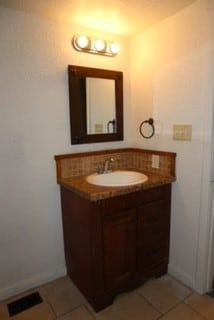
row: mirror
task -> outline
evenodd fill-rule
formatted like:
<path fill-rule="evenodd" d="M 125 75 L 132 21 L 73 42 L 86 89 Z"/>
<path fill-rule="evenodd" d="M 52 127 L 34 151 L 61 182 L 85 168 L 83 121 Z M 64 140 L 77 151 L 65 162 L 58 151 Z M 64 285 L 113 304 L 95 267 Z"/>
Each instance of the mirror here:
<path fill-rule="evenodd" d="M 101 133 L 99 134 L 108 133 L 112 133 L 116 132 L 115 119 L 116 115 L 115 114 L 115 85 L 114 80 L 108 79 L 104 79 L 86 77 L 86 106 L 87 128 L 87 134 L 92 134 Z"/>
<path fill-rule="evenodd" d="M 70 115 L 71 135 L 71 143 L 74 144 L 123 140 L 123 76 L 122 72 L 84 67 L 68 65 L 69 87 Z"/>

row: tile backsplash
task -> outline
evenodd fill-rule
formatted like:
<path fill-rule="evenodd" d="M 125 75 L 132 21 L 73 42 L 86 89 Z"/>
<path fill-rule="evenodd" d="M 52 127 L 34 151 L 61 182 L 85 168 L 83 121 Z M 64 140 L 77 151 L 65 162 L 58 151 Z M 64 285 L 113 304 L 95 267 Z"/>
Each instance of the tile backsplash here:
<path fill-rule="evenodd" d="M 162 175 L 166 176 L 175 177 L 175 160 L 176 154 L 171 152 L 166 152 L 154 150 L 150 150 L 130 148 L 124 149 L 108 150 L 91 152 L 60 155 L 55 156 L 56 163 L 57 169 L 57 179 L 68 178 L 72 177 L 77 176 L 87 175 L 97 171 L 98 166 L 102 166 L 107 158 L 111 158 L 115 159 L 112 165 L 113 170 L 128 169 L 132 169 L 145 171 Z M 157 169 L 152 167 L 152 155 L 159 155 L 159 168 Z"/>

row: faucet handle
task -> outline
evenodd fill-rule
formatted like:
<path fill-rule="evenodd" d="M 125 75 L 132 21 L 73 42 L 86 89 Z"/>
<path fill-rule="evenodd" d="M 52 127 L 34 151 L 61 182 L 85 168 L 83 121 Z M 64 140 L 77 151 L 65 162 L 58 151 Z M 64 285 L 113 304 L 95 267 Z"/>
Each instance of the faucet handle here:
<path fill-rule="evenodd" d="M 104 173 L 111 172 L 112 172 L 111 164 L 114 162 L 114 158 L 109 158 L 107 159 L 106 160 L 104 166 Z"/>
<path fill-rule="evenodd" d="M 97 174 L 102 174 L 103 173 L 103 169 L 102 166 L 98 165 L 97 170 Z"/>
<path fill-rule="evenodd" d="M 109 161 L 109 170 L 113 171 L 112 170 L 112 163 L 115 161 L 114 158 L 110 158 Z"/>
<path fill-rule="evenodd" d="M 112 162 L 114 162 L 114 158 L 109 158 L 107 159 L 106 159 L 103 165 L 98 165 L 97 170 L 97 174 L 100 174 L 107 173 L 112 171 L 111 166 Z"/>

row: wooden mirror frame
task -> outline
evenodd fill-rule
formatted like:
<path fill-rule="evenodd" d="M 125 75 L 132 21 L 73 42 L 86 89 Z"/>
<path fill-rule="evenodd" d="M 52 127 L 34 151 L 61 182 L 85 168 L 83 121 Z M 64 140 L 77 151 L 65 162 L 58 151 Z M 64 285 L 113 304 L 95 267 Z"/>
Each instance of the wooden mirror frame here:
<path fill-rule="evenodd" d="M 123 140 L 123 73 L 119 71 L 106 70 L 102 69 L 92 68 L 72 65 L 68 65 L 68 69 L 69 91 L 70 113 L 71 139 L 72 144 L 94 143 L 101 142 L 116 141 Z M 111 79 L 115 81 L 115 108 L 117 133 L 91 134 L 87 134 L 86 107 L 86 77 L 94 78 L 107 79 Z"/>

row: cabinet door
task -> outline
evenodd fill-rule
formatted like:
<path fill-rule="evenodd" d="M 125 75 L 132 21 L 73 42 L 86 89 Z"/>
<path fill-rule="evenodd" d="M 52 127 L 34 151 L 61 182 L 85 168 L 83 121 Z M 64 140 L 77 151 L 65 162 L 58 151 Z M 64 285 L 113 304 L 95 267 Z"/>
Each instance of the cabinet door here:
<path fill-rule="evenodd" d="M 110 290 L 120 288 L 129 284 L 135 274 L 136 264 L 136 210 L 130 210 L 117 214 L 111 215 L 104 218 L 103 234 L 104 236 L 104 246 L 103 250 L 104 254 L 104 272 L 105 286 L 106 290 Z"/>
<path fill-rule="evenodd" d="M 156 201 L 142 205 L 137 210 L 138 223 L 137 232 L 137 270 L 143 275 L 147 275 L 154 270 L 159 266 L 168 263 L 169 247 L 169 213 L 166 207 L 166 204 L 164 200 Z"/>

